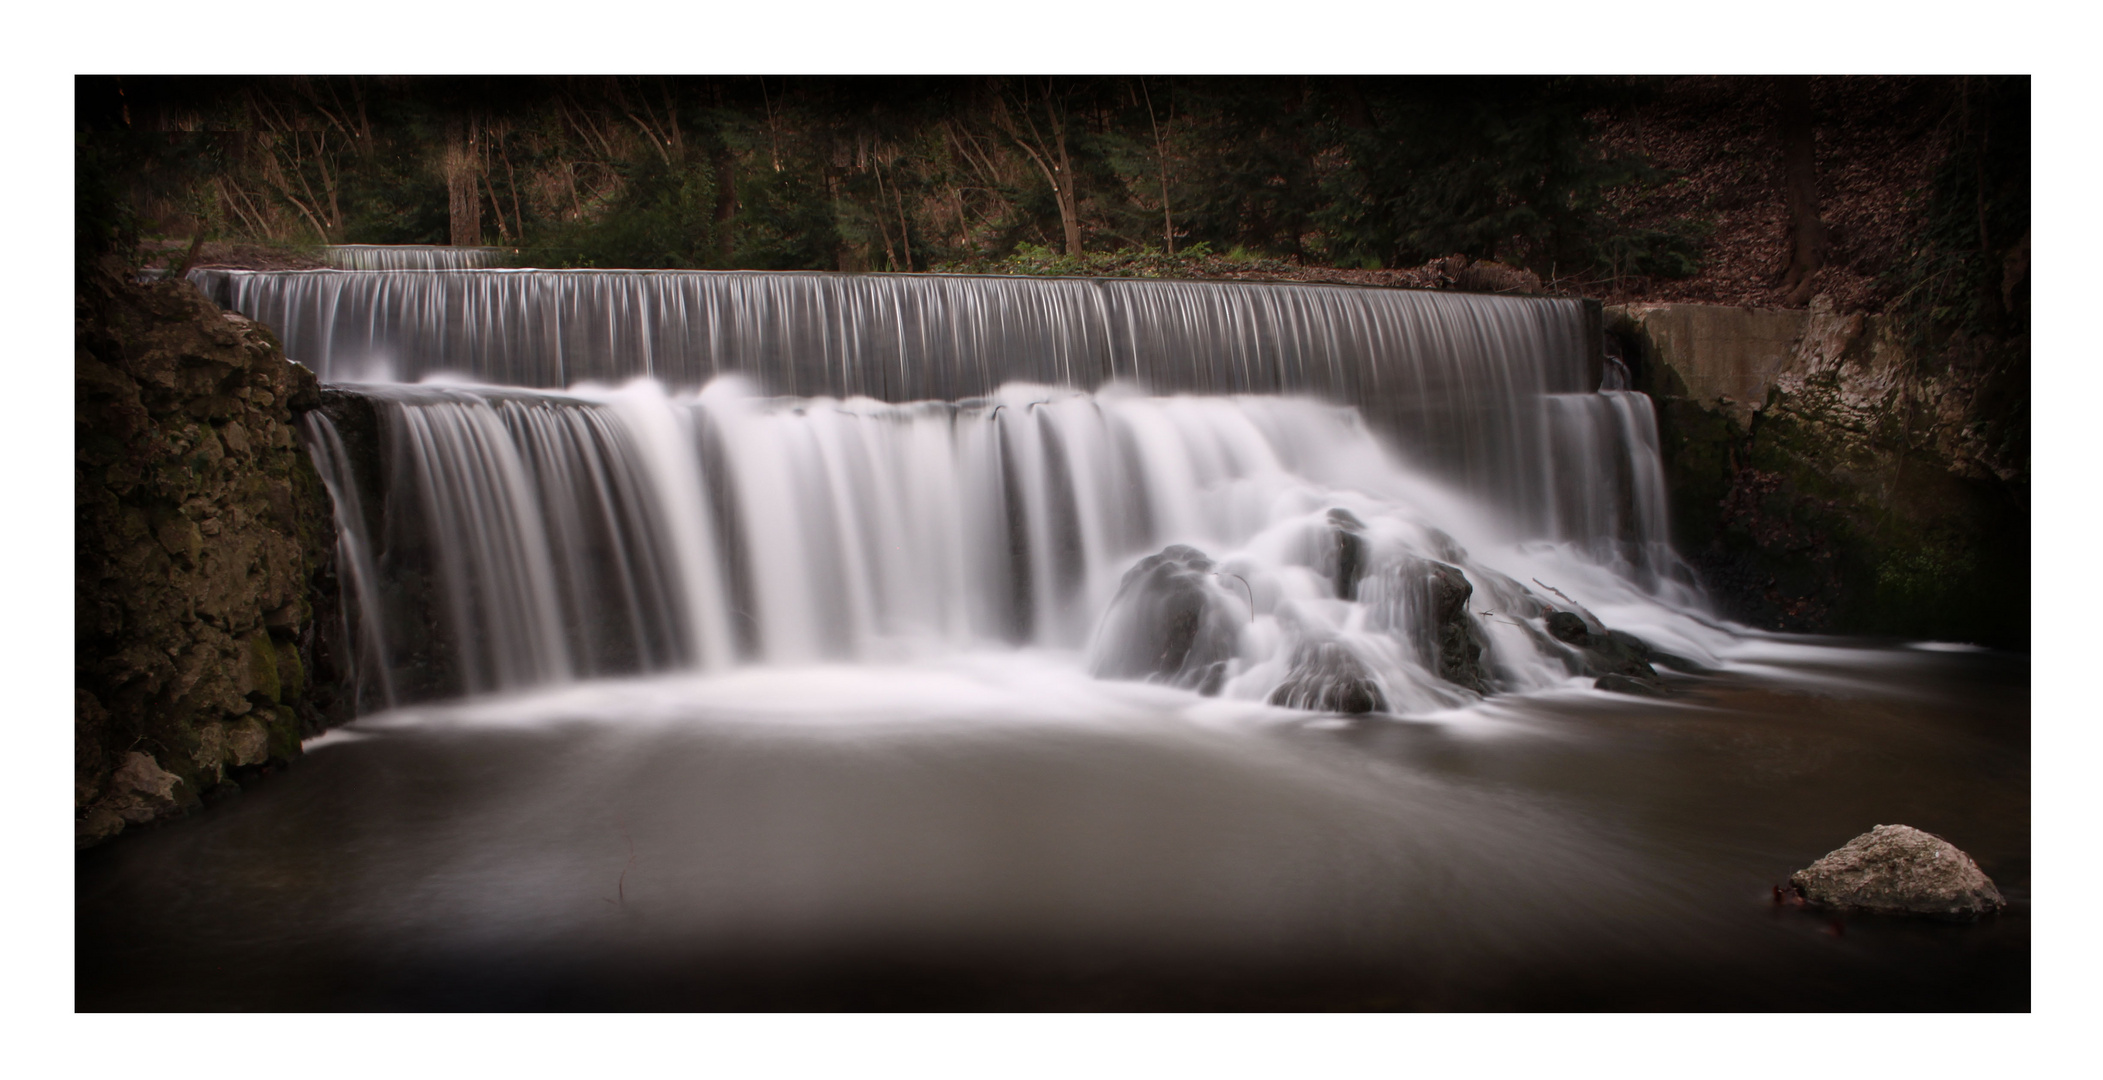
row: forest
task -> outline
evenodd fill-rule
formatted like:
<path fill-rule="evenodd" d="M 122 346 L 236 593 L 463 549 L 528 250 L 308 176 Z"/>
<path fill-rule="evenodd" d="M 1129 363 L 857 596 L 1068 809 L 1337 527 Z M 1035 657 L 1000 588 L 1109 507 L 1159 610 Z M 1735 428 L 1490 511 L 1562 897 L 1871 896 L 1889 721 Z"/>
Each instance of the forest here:
<path fill-rule="evenodd" d="M 2030 86 L 2025 76 L 1209 77 L 1135 76 L 80 77 L 76 86 L 77 236 L 82 266 L 317 268 L 326 244 L 491 245 L 510 265 L 554 268 L 813 270 L 1284 280 L 1591 297 L 1615 309 L 1678 303 L 1820 312 L 1877 320 L 1856 351 L 1887 339 L 1903 370 L 1842 393 L 1876 401 L 1864 418 L 1826 417 L 1821 383 L 1725 424 L 1711 402 L 1674 404 L 1685 390 L 1646 378 L 1642 342 L 1623 334 L 1639 387 L 1658 399 L 1679 540 L 1738 617 L 1779 628 L 1952 633 L 2020 643 L 2028 481 Z M 1933 543 L 1892 526 L 1890 484 L 1864 476 L 1947 476 L 1985 492 L 1967 515 L 1906 497 Z M 1785 449 L 1790 417 L 1810 409 L 1823 436 Z M 1869 440 L 1862 463 L 1836 448 L 1851 431 Z"/>
<path fill-rule="evenodd" d="M 2031 1008 L 2031 88 L 2028 76 L 81 76 L 75 80 L 73 986 L 77 1011 L 1984 1011 Z"/>
<path fill-rule="evenodd" d="M 293 249 L 341 243 L 502 245 L 526 264 L 553 267 L 1141 273 L 1307 267 L 1377 273 L 1456 255 L 1523 267 L 1558 292 L 1803 305 L 1813 276 L 1867 308 L 1902 298 L 1949 321 L 1987 318 L 2008 252 L 2028 226 L 2027 79 L 1532 77 L 317 77 L 239 78 L 82 76 L 77 89 L 85 242 L 125 230 L 167 246 L 192 239 Z"/>

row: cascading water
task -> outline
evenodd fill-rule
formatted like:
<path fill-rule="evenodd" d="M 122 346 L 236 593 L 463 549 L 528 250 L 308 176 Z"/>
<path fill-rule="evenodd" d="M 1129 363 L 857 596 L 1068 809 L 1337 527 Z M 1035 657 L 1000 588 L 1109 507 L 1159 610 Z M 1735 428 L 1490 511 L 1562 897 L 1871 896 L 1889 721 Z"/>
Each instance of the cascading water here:
<path fill-rule="evenodd" d="M 502 248 L 401 245 L 342 244 L 328 246 L 322 254 L 329 266 L 342 270 L 379 271 L 488 269 L 505 265 L 511 254 Z"/>
<path fill-rule="evenodd" d="M 1355 406 L 1382 438 L 1408 452 L 1413 463 L 1502 508 L 1535 533 L 1573 540 L 1601 535 L 1580 520 L 1605 502 L 1590 476 L 1569 476 L 1573 442 L 1597 442 L 1607 427 L 1638 437 L 1597 392 L 1603 375 L 1579 301 L 1297 285 L 1203 282 L 721 272 L 519 271 L 360 273 L 199 270 L 190 277 L 219 303 L 274 327 L 292 355 L 330 382 L 416 380 L 432 374 L 503 386 L 555 388 L 649 377 L 676 389 L 694 389 L 725 373 L 745 375 L 765 394 L 869 398 L 896 403 L 981 397 L 1016 382 L 1092 389 L 1117 381 L 1158 394 L 1294 394 Z"/>
<path fill-rule="evenodd" d="M 1650 404 L 1590 353 L 1576 302 L 1277 285 L 789 275 L 352 270 L 200 276 L 222 301 L 266 320 L 329 381 L 304 433 L 339 516 L 337 568 L 360 719 L 310 742 L 298 769 L 199 819 L 92 852 L 76 887 L 83 1008 L 1043 1008 L 2026 1008 L 2030 967 L 2026 921 L 1916 936 L 1770 906 L 1768 884 L 1877 821 L 1904 820 L 1962 841 L 2016 903 L 2028 903 L 2027 669 L 1980 654 L 1783 641 L 1715 624 L 1670 546 Z M 1699 681 L 1655 677 L 1649 663 L 1719 668 Z"/>
<path fill-rule="evenodd" d="M 1640 394 L 1577 389 L 1590 375 L 1581 310 L 1569 302 L 1286 286 L 729 274 L 209 273 L 226 303 L 280 320 L 291 352 L 338 376 L 385 352 L 529 384 L 574 358 L 561 313 L 617 330 L 645 309 L 668 321 L 642 334 L 655 347 L 607 350 L 636 381 L 554 389 L 441 382 L 366 384 L 355 391 L 375 449 L 361 481 L 329 416 L 309 433 L 336 491 L 372 490 L 380 505 L 344 512 L 353 637 L 370 696 L 448 696 L 614 674 L 786 663 L 901 660 L 992 646 L 1069 650 L 1099 674 L 1179 683 L 1209 693 L 1317 708 L 1419 712 L 1459 704 L 1480 693 L 1545 687 L 1589 669 L 1582 649 L 1547 632 L 1546 615 L 1568 606 L 1527 581 L 1543 572 L 1608 604 L 1687 607 L 1694 591 L 1667 540 L 1654 423 Z M 1192 619 L 1224 627 L 1204 678 L 1183 678 Z M 873 380 L 893 398 L 932 388 L 949 392 L 932 401 L 782 394 L 783 386 L 868 390 Z M 1142 558 L 1180 544 L 1194 557 L 1157 581 L 1128 579 Z M 532 310 L 558 312 L 540 344 L 518 346 Z M 667 369 L 709 379 L 704 387 L 665 388 Z M 1700 644 L 1667 630 L 1672 649 L 1701 656 Z M 1065 386 L 1019 380 L 1046 370 L 1066 375 Z"/>

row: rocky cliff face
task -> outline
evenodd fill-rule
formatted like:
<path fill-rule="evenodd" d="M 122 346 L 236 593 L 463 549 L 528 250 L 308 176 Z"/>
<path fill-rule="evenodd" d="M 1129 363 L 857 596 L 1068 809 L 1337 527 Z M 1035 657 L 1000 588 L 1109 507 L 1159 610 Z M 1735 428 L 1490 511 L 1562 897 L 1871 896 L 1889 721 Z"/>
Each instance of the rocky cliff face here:
<path fill-rule="evenodd" d="M 1882 633 L 2026 648 L 2028 615 L 2028 463 L 2026 442 L 2027 350 L 2018 344 L 1957 340 L 1932 353 L 1906 338 L 1886 315 L 1837 312 L 1821 297 L 1806 312 L 1679 304 L 1609 308 L 1608 331 L 1635 380 L 1657 403 L 1677 541 L 1731 617 L 1776 630 Z"/>
<path fill-rule="evenodd" d="M 128 827 L 183 813 L 298 755 L 301 736 L 320 730 L 333 714 L 334 620 L 333 535 L 328 499 L 294 430 L 298 413 L 321 402 L 313 375 L 288 361 L 264 327 L 218 309 L 184 281 L 138 285 L 112 274 L 83 273 L 76 303 L 76 831 L 79 844 L 94 844 Z"/>

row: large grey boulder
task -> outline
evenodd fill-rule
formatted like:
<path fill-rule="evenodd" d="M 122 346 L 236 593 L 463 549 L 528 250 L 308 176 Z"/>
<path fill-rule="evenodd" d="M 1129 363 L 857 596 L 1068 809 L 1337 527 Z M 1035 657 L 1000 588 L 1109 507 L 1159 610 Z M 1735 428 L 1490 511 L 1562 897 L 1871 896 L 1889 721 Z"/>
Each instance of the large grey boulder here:
<path fill-rule="evenodd" d="M 1972 918 L 2001 909 L 2006 903 L 1997 888 L 1968 855 L 1941 838 L 1905 825 L 1879 825 L 1791 876 L 1790 883 L 1810 905 L 1883 913 L 1932 915 L 1948 918 Z"/>

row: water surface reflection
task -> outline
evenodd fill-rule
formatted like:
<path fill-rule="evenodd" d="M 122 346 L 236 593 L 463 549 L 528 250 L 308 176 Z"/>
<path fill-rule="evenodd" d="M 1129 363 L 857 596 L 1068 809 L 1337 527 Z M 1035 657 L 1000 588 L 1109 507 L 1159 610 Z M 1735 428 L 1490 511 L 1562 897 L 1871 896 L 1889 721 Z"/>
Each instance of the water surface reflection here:
<path fill-rule="evenodd" d="M 1072 656 L 1029 653 L 971 656 L 920 668 L 747 669 L 725 677 L 610 682 L 371 717 L 320 744 L 294 769 L 203 815 L 83 854 L 78 873 L 78 1006 L 99 1009 L 881 1008 L 2026 1009 L 2029 1004 L 2029 765 L 2027 661 L 2000 655 L 1770 643 L 1730 675 L 1678 682 L 1680 697 L 1657 703 L 1571 688 L 1424 718 L 1329 718 L 1079 676 Z M 1940 833 L 1971 853 L 2011 900 L 2009 912 L 1975 926 L 1827 917 L 1772 907 L 1769 886 L 1860 831 L 1893 821 Z"/>

